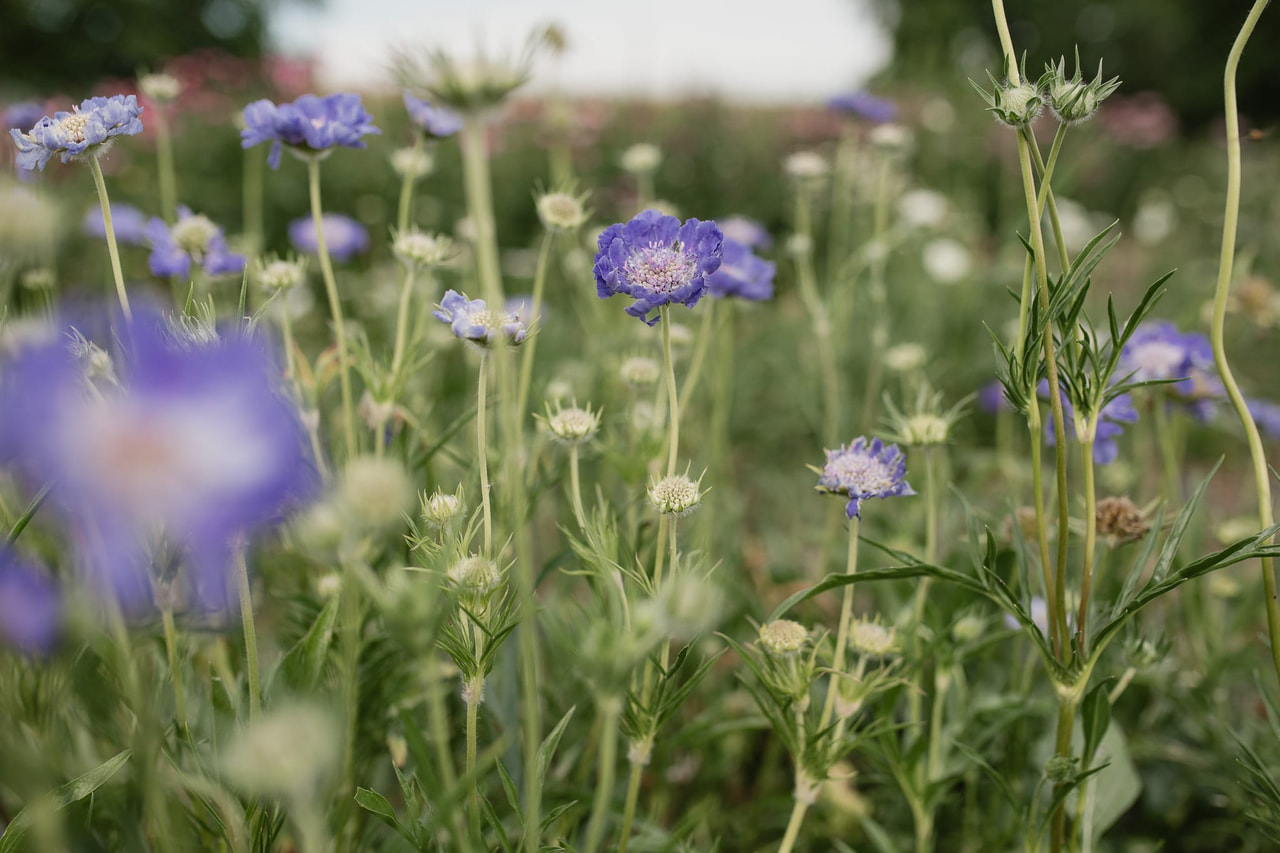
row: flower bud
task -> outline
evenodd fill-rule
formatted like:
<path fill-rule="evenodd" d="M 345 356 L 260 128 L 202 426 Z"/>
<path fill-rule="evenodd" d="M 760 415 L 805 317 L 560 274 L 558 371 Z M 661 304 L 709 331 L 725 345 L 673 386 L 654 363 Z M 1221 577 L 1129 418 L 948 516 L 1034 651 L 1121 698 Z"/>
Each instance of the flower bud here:
<path fill-rule="evenodd" d="M 1150 524 L 1145 515 L 1126 495 L 1121 497 L 1106 497 L 1098 501 L 1096 511 L 1097 533 L 1113 547 L 1117 545 L 1141 539 L 1150 529 Z"/>
<path fill-rule="evenodd" d="M 619 375 L 626 384 L 638 387 L 645 387 L 654 385 L 659 379 L 661 374 L 661 367 L 655 359 L 643 356 L 633 356 L 624 360 L 619 370 Z"/>
<path fill-rule="evenodd" d="M 305 259 L 282 259 L 272 256 L 258 261 L 253 268 L 253 277 L 261 288 L 269 292 L 288 291 L 303 281 L 305 277 L 307 264 Z"/>
<path fill-rule="evenodd" d="M 650 143 L 635 143 L 624 151 L 619 161 L 623 170 L 634 175 L 649 174 L 655 172 L 662 162 L 663 157 L 661 149 Z"/>
<path fill-rule="evenodd" d="M 1089 119 L 1096 113 L 1102 102 L 1120 86 L 1118 77 L 1104 82 L 1102 76 L 1102 65 L 1100 61 L 1096 78 L 1087 82 L 1082 78 L 1078 53 L 1076 54 L 1076 72 L 1069 78 L 1065 71 L 1065 58 L 1061 58 L 1057 64 L 1050 63 L 1040 81 L 1040 85 L 1046 90 L 1050 109 L 1063 124 L 1075 124 Z"/>
<path fill-rule="evenodd" d="M 988 104 L 988 111 L 1001 123 L 1014 128 L 1029 126 L 1042 113 L 1045 103 L 1044 94 L 1038 83 L 1033 83 L 1025 79 L 1015 86 L 1007 79 L 998 82 L 988 71 L 988 76 L 994 89 L 990 93 L 974 82 L 974 87 Z"/>
<path fill-rule="evenodd" d="M 569 231 L 577 228 L 587 220 L 587 212 L 582 199 L 567 192 L 551 192 L 540 195 L 536 201 L 538 215 L 545 228 L 554 231 Z"/>
<path fill-rule="evenodd" d="M 784 658 L 796 656 L 804 646 L 809 636 L 808 630 L 800 623 L 790 620 L 775 620 L 762 626 L 759 630 L 759 644 L 771 657 Z"/>
<path fill-rule="evenodd" d="M 362 529 L 374 529 L 391 526 L 399 522 L 413 492 L 408 476 L 400 463 L 394 459 L 363 456 L 348 461 L 337 491 L 338 502 L 346 518 Z"/>
<path fill-rule="evenodd" d="M 434 167 L 434 160 L 431 154 L 421 148 L 411 147 L 406 147 L 395 150 L 391 155 L 390 160 L 393 170 L 402 177 L 420 178 L 430 174 Z"/>
<path fill-rule="evenodd" d="M 424 493 L 421 498 L 420 515 L 427 524 L 438 530 L 443 529 L 463 515 L 466 509 L 462 499 L 462 490 L 460 485 L 455 493 L 443 493 L 438 490 L 428 496 Z"/>
<path fill-rule="evenodd" d="M 695 481 L 684 475 L 674 475 L 651 483 L 648 489 L 648 497 L 651 504 L 661 514 L 682 517 L 697 509 L 705 493 L 700 488 L 701 480 Z"/>
<path fill-rule="evenodd" d="M 858 620 L 851 626 L 849 642 L 854 649 L 870 657 L 882 657 L 893 653 L 895 646 L 895 633 L 893 629 L 887 629 L 881 624 L 871 621 Z"/>
<path fill-rule="evenodd" d="M 784 162 L 784 170 L 788 176 L 795 180 L 805 182 L 817 181 L 826 177 L 830 170 L 827 161 L 818 153 L 811 151 L 801 151 L 789 155 Z"/>
<path fill-rule="evenodd" d="M 1056 784 L 1062 784 L 1070 781 L 1076 776 L 1076 758 L 1065 756 L 1055 755 L 1046 763 L 1045 774 L 1047 779 Z"/>
<path fill-rule="evenodd" d="M 902 343 L 893 346 L 886 350 L 883 357 L 885 367 L 894 372 L 903 373 L 921 369 L 927 361 L 927 354 L 925 348 L 917 343 Z"/>
<path fill-rule="evenodd" d="M 554 412 L 548 404 L 546 416 L 542 420 L 555 440 L 565 445 L 576 445 L 584 443 L 594 437 L 599 427 L 600 412 L 591 412 L 590 408 L 581 408 L 574 406 L 563 408 L 557 403 Z"/>
<path fill-rule="evenodd" d="M 491 598 L 501 585 L 503 580 L 502 572 L 494 562 L 482 556 L 472 555 L 458 561 L 447 572 L 449 579 L 464 605 L 473 611 L 480 612 L 487 608 Z"/>
<path fill-rule="evenodd" d="M 143 74 L 138 79 L 138 90 L 149 99 L 162 103 L 168 102 L 176 99 L 181 92 L 182 88 L 180 81 L 172 75 L 161 73 Z"/>
<path fill-rule="evenodd" d="M 394 253 L 400 261 L 408 267 L 427 268 L 438 266 L 450 260 L 456 252 L 453 240 L 446 236 L 429 234 L 414 228 L 395 235 L 392 248 Z"/>

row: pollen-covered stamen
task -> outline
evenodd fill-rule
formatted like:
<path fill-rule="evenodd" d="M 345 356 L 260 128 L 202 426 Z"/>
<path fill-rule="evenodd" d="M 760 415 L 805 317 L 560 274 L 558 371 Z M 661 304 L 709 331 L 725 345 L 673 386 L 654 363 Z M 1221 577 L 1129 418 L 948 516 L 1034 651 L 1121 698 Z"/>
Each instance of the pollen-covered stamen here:
<path fill-rule="evenodd" d="M 682 250 L 679 244 L 671 245 L 653 245 L 636 249 L 624 263 L 624 272 L 629 283 L 636 287 L 662 294 L 668 294 L 686 285 L 697 276 L 696 258 Z"/>
<path fill-rule="evenodd" d="M 831 456 L 824 471 L 824 478 L 853 493 L 871 495 L 890 490 L 899 481 L 896 472 L 880 459 L 862 453 L 846 452 Z"/>
<path fill-rule="evenodd" d="M 88 116 L 82 112 L 76 111 L 59 121 L 59 129 L 71 142 L 82 143 L 86 141 L 86 131 L 88 123 Z"/>

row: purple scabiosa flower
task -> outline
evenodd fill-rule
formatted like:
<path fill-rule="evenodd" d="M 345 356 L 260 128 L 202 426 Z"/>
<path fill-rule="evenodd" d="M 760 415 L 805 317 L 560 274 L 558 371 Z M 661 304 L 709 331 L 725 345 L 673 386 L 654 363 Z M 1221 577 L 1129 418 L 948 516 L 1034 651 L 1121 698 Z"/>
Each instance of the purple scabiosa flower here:
<path fill-rule="evenodd" d="M 75 157 L 83 155 L 96 156 L 104 152 L 114 138 L 121 135 L 136 135 L 142 131 L 143 125 L 139 117 L 142 110 L 135 95 L 116 95 L 109 98 L 97 97 L 86 99 L 71 112 L 57 111 L 53 117 L 43 116 L 26 132 L 10 128 L 10 133 L 18 149 L 16 164 L 27 170 L 43 170 L 49 160 L 57 153 L 64 163 Z"/>
<path fill-rule="evenodd" d="M 876 123 L 890 122 L 895 118 L 897 110 L 893 102 L 864 92 L 860 91 L 834 96 L 828 100 L 828 107 L 833 110 Z"/>
<path fill-rule="evenodd" d="M 718 269 L 706 277 L 707 286 L 713 297 L 735 296 L 739 298 L 756 301 L 767 300 L 773 297 L 773 280 L 776 270 L 775 263 L 758 258 L 749 246 L 727 237 L 723 242 L 722 263 Z"/>
<path fill-rule="evenodd" d="M 992 380 L 981 387 L 977 393 L 976 404 L 978 409 L 990 415 L 996 415 L 1011 408 L 1009 403 L 1004 394 L 1003 384 L 998 380 Z"/>
<path fill-rule="evenodd" d="M 860 517 L 860 504 L 864 499 L 912 495 L 916 494 L 905 480 L 905 456 L 896 445 L 884 445 L 878 437 L 869 441 L 864 437 L 859 437 L 850 444 L 835 450 L 826 450 L 826 462 L 822 469 L 813 469 L 821 475 L 817 487 L 819 491 L 847 496 L 846 514 L 848 518 Z"/>
<path fill-rule="evenodd" d="M 648 318 L 650 312 L 665 305 L 679 302 L 692 309 L 707 291 L 707 277 L 720 267 L 723 251 L 723 235 L 715 223 L 692 218 L 682 223 L 675 217 L 651 209 L 642 212 L 628 222 L 610 225 L 600 236 L 593 270 L 600 299 L 619 294 L 631 297 L 634 301 L 625 311 L 653 326 L 659 317 Z"/>
<path fill-rule="evenodd" d="M 1134 423 L 1140 418 L 1129 394 L 1120 394 L 1105 405 L 1097 417 L 1092 455 L 1095 463 L 1101 465 L 1111 464 L 1117 458 L 1119 449 L 1115 439 L 1123 433 L 1123 424 Z M 1064 424 L 1070 437 L 1075 437 L 1074 410 L 1064 391 L 1062 397 Z M 1045 440 L 1052 446 L 1055 440 L 1052 419 L 1045 418 Z M 1037 391 L 1043 398 L 1048 396 L 1048 380 L 1041 380 Z"/>
<path fill-rule="evenodd" d="M 1225 395 L 1225 389 L 1217 372 L 1209 339 L 1202 334 L 1194 332 L 1182 333 L 1174 323 L 1166 321 L 1152 321 L 1141 324 L 1124 346 L 1118 366 L 1119 374 L 1132 374 L 1132 381 L 1179 380 L 1170 387 L 1174 399 L 1186 405 L 1193 416 L 1202 421 L 1207 421 L 1213 416 L 1217 402 Z"/>
<path fill-rule="evenodd" d="M 111 209 L 114 234 L 118 243 L 139 246 L 145 245 L 147 241 L 146 231 L 147 217 L 141 210 L 132 205 L 124 203 L 111 203 Z M 106 239 L 106 231 L 100 206 L 95 205 L 87 211 L 82 222 L 82 230 L 84 234 L 101 239 Z"/>
<path fill-rule="evenodd" d="M 238 335 L 197 341 L 178 333 L 158 314 L 143 309 L 128 325 L 117 324 L 120 344 L 100 350 L 75 328 L 67 326 L 61 340 L 22 351 L 0 376 L 0 459 L 14 466 L 32 487 L 51 482 L 50 500 L 68 520 L 90 578 L 103 592 L 116 595 L 124 606 L 133 610 L 150 602 L 152 553 L 158 531 L 185 555 L 191 601 L 210 610 L 226 607 L 233 549 L 242 538 L 279 520 L 317 488 L 316 471 L 297 409 L 280 389 L 280 372 L 265 341 Z M 89 317 L 85 327 L 105 325 L 100 318 Z"/>
<path fill-rule="evenodd" d="M 772 237 L 761 222 L 742 216 L 735 215 L 716 221 L 725 240 L 732 240 L 745 245 L 754 250 L 771 248 L 773 242 Z"/>
<path fill-rule="evenodd" d="M 446 108 L 434 106 L 430 101 L 415 97 L 407 88 L 403 93 L 403 101 L 411 119 L 426 136 L 432 138 L 442 138 L 454 135 L 462 128 L 463 120 L 460 115 Z"/>
<path fill-rule="evenodd" d="M 25 131 L 31 129 L 45 114 L 43 103 L 30 101 L 15 103 L 6 108 L 3 114 L 3 128 L 7 130 L 14 130 Z"/>
<path fill-rule="evenodd" d="M 463 293 L 450 289 L 445 294 L 437 310 L 432 313 L 435 318 L 449 325 L 455 336 L 484 348 L 490 348 L 504 338 L 509 345 L 519 345 L 527 339 L 527 328 L 518 315 L 509 311 L 495 312 L 489 310 L 484 299 L 469 300 Z"/>
<path fill-rule="evenodd" d="M 1246 403 L 1249 412 L 1260 432 L 1269 438 L 1280 438 L 1280 404 L 1269 401 L 1247 398 Z"/>
<path fill-rule="evenodd" d="M 21 561 L 4 546 L 0 546 L 0 640 L 27 653 L 42 654 L 51 650 L 60 634 L 62 614 L 61 596 L 50 578 Z"/>
<path fill-rule="evenodd" d="M 242 274 L 246 265 L 246 258 L 229 250 L 222 230 L 204 215 L 194 213 L 184 206 L 179 206 L 177 223 L 169 227 L 161 218 L 153 218 L 146 226 L 145 235 L 152 249 L 148 263 L 153 275 L 187 277 L 193 260 L 210 276 Z"/>
<path fill-rule="evenodd" d="M 272 143 L 267 162 L 273 169 L 278 168 L 284 145 L 301 155 L 316 155 L 338 146 L 352 148 L 366 148 L 362 136 L 382 132 L 372 122 L 372 117 L 365 111 L 360 95 L 351 93 L 340 93 L 322 97 L 306 94 L 291 102 L 278 105 L 267 99 L 255 101 L 244 108 L 243 115 L 246 127 L 241 131 L 242 147 L 246 149 L 268 141 Z"/>
<path fill-rule="evenodd" d="M 325 213 L 322 217 L 322 225 L 326 246 L 331 257 L 340 262 L 350 259 L 353 255 L 365 252 L 369 246 L 369 235 L 367 229 L 353 218 L 341 214 Z M 304 216 L 291 222 L 288 229 L 289 237 L 292 244 L 298 251 L 316 254 L 319 250 L 313 218 Z"/>

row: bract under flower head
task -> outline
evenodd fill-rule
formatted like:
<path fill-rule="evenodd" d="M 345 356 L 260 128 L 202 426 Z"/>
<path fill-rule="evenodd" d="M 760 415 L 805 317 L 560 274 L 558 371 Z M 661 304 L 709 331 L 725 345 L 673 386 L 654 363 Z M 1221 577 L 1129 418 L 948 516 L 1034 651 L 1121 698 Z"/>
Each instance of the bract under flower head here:
<path fill-rule="evenodd" d="M 321 219 L 326 248 L 333 259 L 339 261 L 346 261 L 354 255 L 365 252 L 369 247 L 369 235 L 367 229 L 353 218 L 341 214 L 325 213 Z M 296 250 L 313 254 L 318 253 L 318 242 L 313 217 L 302 217 L 291 222 L 288 230 L 290 240 Z"/>
<path fill-rule="evenodd" d="M 723 242 L 723 253 L 721 266 L 706 279 L 708 288 L 714 297 L 734 296 L 744 299 L 756 301 L 771 299 L 774 293 L 773 282 L 777 264 L 757 257 L 749 246 L 726 237 Z"/>
<path fill-rule="evenodd" d="M 78 156 L 97 156 L 104 152 L 114 138 L 123 135 L 138 135 L 144 127 L 139 117 L 143 110 L 138 104 L 136 95 L 116 95 L 108 98 L 97 97 L 86 99 L 71 112 L 58 111 L 52 118 L 44 115 L 27 133 L 11 128 L 10 133 L 18 149 L 16 165 L 28 170 L 43 170 L 48 161 L 57 153 L 64 163 Z"/>
<path fill-rule="evenodd" d="M 150 599 L 149 552 L 156 531 L 162 529 L 169 542 L 186 550 L 193 600 L 215 610 L 227 605 L 227 575 L 235 540 L 277 520 L 316 489 L 316 473 L 298 413 L 279 388 L 280 371 L 264 342 L 233 334 L 200 346 L 176 340 L 168 323 L 156 313 L 135 308 L 133 323 L 122 326 L 113 364 L 118 383 L 95 382 L 92 388 L 74 342 L 86 339 L 70 326 L 53 342 L 21 351 L 0 378 L 0 460 L 13 465 L 33 487 L 53 482 L 50 499 L 77 528 L 83 563 L 102 590 L 116 595 L 127 608 Z M 90 327 L 104 324 L 90 317 Z"/>
<path fill-rule="evenodd" d="M 432 313 L 435 318 L 449 325 L 456 337 L 469 341 L 483 348 L 490 348 L 504 339 L 508 345 L 518 345 L 525 341 L 528 333 L 524 324 L 515 313 L 490 311 L 484 299 L 469 300 L 463 293 L 450 289 L 445 294 L 438 309 Z"/>
<path fill-rule="evenodd" d="M 716 224 L 692 218 L 681 224 L 677 218 L 647 209 L 628 222 L 611 225 L 599 236 L 597 253 L 593 270 L 600 299 L 622 294 L 635 300 L 625 311 L 651 325 L 657 322 L 657 316 L 649 317 L 650 312 L 665 305 L 679 303 L 691 308 L 706 294 L 708 276 L 720 267 L 723 253 L 723 236 Z"/>
<path fill-rule="evenodd" d="M 121 244 L 142 246 L 147 244 L 147 217 L 139 208 L 126 203 L 112 203 L 110 207 L 114 234 L 117 242 Z M 105 225 L 100 206 L 96 204 L 87 211 L 82 223 L 82 230 L 86 235 L 102 239 L 106 237 Z"/>
<path fill-rule="evenodd" d="M 22 651 L 37 654 L 48 652 L 54 645 L 60 632 L 62 611 L 61 596 L 49 577 L 23 562 L 4 546 L 0 546 L 0 640 Z"/>
<path fill-rule="evenodd" d="M 145 235 L 153 250 L 149 258 L 149 268 L 154 275 L 186 277 L 189 273 L 192 262 L 198 263 L 208 276 L 240 274 L 245 269 L 246 261 L 244 256 L 231 252 L 221 229 L 204 215 L 194 213 L 188 208 L 179 206 L 178 221 L 170 227 L 161 218 L 153 218 L 146 226 Z"/>
<path fill-rule="evenodd" d="M 459 114 L 449 109 L 432 105 L 430 101 L 416 97 L 407 88 L 403 93 L 403 101 L 412 121 L 429 138 L 443 138 L 454 135 L 462 128 L 463 120 Z"/>
<path fill-rule="evenodd" d="M 826 450 L 826 462 L 820 473 L 818 490 L 849 497 L 845 512 L 848 518 L 860 517 L 860 502 L 868 498 L 883 498 L 916 494 L 905 480 L 905 456 L 896 445 L 884 445 L 878 437 L 869 441 L 864 437 L 858 437 L 850 445 L 834 450 Z"/>
<path fill-rule="evenodd" d="M 828 100 L 828 105 L 830 109 L 877 123 L 888 122 L 892 121 L 896 115 L 896 108 L 891 101 L 861 91 L 837 95 Z"/>
<path fill-rule="evenodd" d="M 363 136 L 382 132 L 372 122 L 372 117 L 365 111 L 360 95 L 351 93 L 338 93 L 323 97 L 307 94 L 291 102 L 278 105 L 266 99 L 256 101 L 244 107 L 243 116 L 246 127 L 241 131 L 242 147 L 247 149 L 264 142 L 272 142 L 267 163 L 274 169 L 278 168 L 284 145 L 299 154 L 313 156 L 336 147 L 366 148 Z"/>

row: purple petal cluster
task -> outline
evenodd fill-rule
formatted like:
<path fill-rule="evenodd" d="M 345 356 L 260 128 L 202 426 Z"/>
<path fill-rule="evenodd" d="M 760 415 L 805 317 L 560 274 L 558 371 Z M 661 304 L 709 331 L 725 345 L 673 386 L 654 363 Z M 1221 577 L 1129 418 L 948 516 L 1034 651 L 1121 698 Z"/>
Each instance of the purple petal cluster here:
<path fill-rule="evenodd" d="M 491 347 L 503 339 L 510 345 L 519 345 L 527 339 L 527 327 L 518 314 L 508 311 L 493 312 L 489 310 L 486 301 L 482 299 L 468 299 L 465 294 L 450 289 L 445 294 L 437 310 L 432 313 L 435 318 L 449 325 L 455 336 L 485 348 Z"/>
<path fill-rule="evenodd" d="M 31 129 L 45 114 L 43 103 L 31 101 L 14 103 L 5 109 L 2 119 L 4 129 L 24 131 Z"/>
<path fill-rule="evenodd" d="M 758 258 L 749 246 L 726 237 L 723 242 L 722 265 L 706 279 L 709 292 L 716 297 L 732 296 L 748 300 L 758 301 L 772 299 L 774 292 L 773 281 L 776 271 L 776 263 Z"/>
<path fill-rule="evenodd" d="M 995 415 L 1012 408 L 1005 396 L 1003 384 L 998 380 L 992 380 L 981 387 L 977 393 L 976 403 L 979 410 L 991 415 Z"/>
<path fill-rule="evenodd" d="M 366 228 L 353 218 L 341 214 L 325 213 L 322 217 L 322 228 L 328 254 L 336 261 L 345 261 L 356 255 L 368 250 L 370 243 L 369 233 Z M 314 221 L 310 216 L 291 221 L 288 228 L 289 238 L 296 250 L 313 254 L 318 253 L 318 243 Z"/>
<path fill-rule="evenodd" d="M 1117 459 L 1119 449 L 1116 440 L 1123 432 L 1123 425 L 1138 422 L 1139 415 L 1129 394 L 1121 394 L 1104 405 L 1097 419 L 1092 455 L 1095 463 L 1101 465 L 1109 464 Z M 1074 421 L 1074 410 L 1065 393 L 1061 391 L 1064 420 L 1064 426 L 1070 438 L 1075 436 Z M 1045 435 L 1047 443 L 1053 445 L 1055 438 L 1052 419 L 1045 419 Z M 1048 397 L 1048 380 L 1041 380 L 1037 391 L 1041 396 Z"/>
<path fill-rule="evenodd" d="M 117 242 L 123 244 L 141 246 L 146 245 L 147 241 L 146 229 L 147 225 L 147 217 L 139 208 L 126 203 L 111 203 L 113 229 Z M 94 205 L 86 214 L 82 222 L 82 230 L 84 234 L 104 240 L 106 236 L 105 226 L 100 205 Z"/>
<path fill-rule="evenodd" d="M 716 221 L 725 240 L 732 240 L 745 245 L 753 250 L 762 250 L 770 248 L 773 243 L 772 237 L 762 223 L 744 216 L 735 215 Z"/>
<path fill-rule="evenodd" d="M 875 123 L 884 123 L 892 121 L 896 115 L 896 106 L 890 101 L 862 91 L 837 95 L 828 100 L 828 107 L 833 110 L 862 118 Z"/>
<path fill-rule="evenodd" d="M 864 437 L 859 437 L 850 444 L 835 450 L 826 450 L 826 462 L 821 472 L 817 489 L 828 493 L 846 495 L 849 499 L 846 508 L 847 518 L 860 517 L 860 504 L 864 499 L 912 495 L 916 494 L 905 480 L 905 456 L 896 445 L 884 445 L 878 437 L 869 441 Z"/>
<path fill-rule="evenodd" d="M 199 265 L 208 276 L 233 275 L 242 273 L 246 265 L 246 258 L 229 250 L 223 232 L 204 216 L 193 214 L 189 208 L 179 206 L 177 223 L 170 227 L 161 218 L 153 218 L 146 226 L 144 234 L 152 250 L 149 260 L 149 267 L 153 275 L 187 277 L 193 262 Z"/>
<path fill-rule="evenodd" d="M 265 142 L 272 142 L 268 162 L 273 169 L 278 168 L 283 147 L 287 146 L 302 153 L 315 154 L 335 147 L 364 148 L 363 136 L 382 132 L 372 122 L 372 118 L 365 110 L 360 95 L 351 93 L 340 93 L 322 97 L 306 94 L 291 102 L 278 105 L 266 99 L 256 101 L 244 107 L 243 116 L 246 127 L 241 131 L 242 147 L 246 149 Z"/>
<path fill-rule="evenodd" d="M 312 494 L 318 484 L 300 415 L 279 387 L 280 370 L 264 341 L 236 334 L 199 344 L 181 338 L 159 314 L 137 308 L 131 324 L 116 323 L 118 345 L 110 345 L 110 336 L 89 334 L 105 344 L 90 358 L 80 330 L 105 325 L 99 317 L 89 317 L 48 344 L 24 349 L 0 376 L 0 460 L 12 465 L 32 488 L 51 483 L 50 501 L 62 512 L 93 583 L 131 610 L 148 604 L 152 592 L 150 573 L 157 531 L 185 555 L 190 600 L 198 606 L 221 610 L 227 603 L 232 550 L 243 537 L 274 523 Z M 98 365 L 109 352 L 116 381 L 91 384 L 86 363 Z"/>
<path fill-rule="evenodd" d="M 57 153 L 64 163 L 77 156 L 98 153 L 115 137 L 123 135 L 136 135 L 142 131 L 143 125 L 139 117 L 142 110 L 135 95 L 116 95 L 109 98 L 97 97 L 86 99 L 71 112 L 58 111 L 53 117 L 43 116 L 26 132 L 14 128 L 9 131 L 18 149 L 16 165 L 28 170 L 43 170 L 48 161 Z"/>
<path fill-rule="evenodd" d="M 454 135 L 462 128 L 463 120 L 460 115 L 446 108 L 434 106 L 427 100 L 416 97 L 406 89 L 403 93 L 403 101 L 411 119 L 428 137 L 442 138 Z"/>
<path fill-rule="evenodd" d="M 4 546 L 0 546 L 0 641 L 28 653 L 41 654 L 49 652 L 57 641 L 62 621 L 62 604 L 60 592 L 48 576 L 23 562 Z"/>
<path fill-rule="evenodd" d="M 1274 402 L 1249 398 L 1245 400 L 1248 410 L 1259 430 L 1263 435 L 1273 439 L 1280 438 L 1280 405 Z"/>
<path fill-rule="evenodd" d="M 707 278 L 720 267 L 723 253 L 723 235 L 716 223 L 692 218 L 682 223 L 675 217 L 647 209 L 628 222 L 611 225 L 600 236 L 593 270 L 600 299 L 622 294 L 635 300 L 625 311 L 653 326 L 659 317 L 648 318 L 650 312 L 665 305 L 679 303 L 692 308 L 707 291 Z"/>
<path fill-rule="evenodd" d="M 1183 333 L 1170 321 L 1150 321 L 1140 325 L 1125 345 L 1118 366 L 1120 375 L 1132 374 L 1132 381 L 1181 380 L 1170 386 L 1173 395 L 1178 401 L 1185 404 L 1197 419 L 1204 421 L 1213 417 L 1217 402 L 1225 395 L 1225 389 L 1217 372 L 1209 339 L 1205 335 L 1194 332 Z"/>

